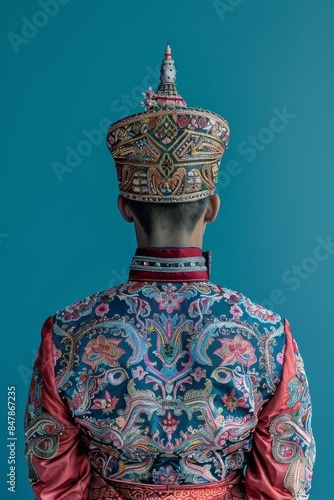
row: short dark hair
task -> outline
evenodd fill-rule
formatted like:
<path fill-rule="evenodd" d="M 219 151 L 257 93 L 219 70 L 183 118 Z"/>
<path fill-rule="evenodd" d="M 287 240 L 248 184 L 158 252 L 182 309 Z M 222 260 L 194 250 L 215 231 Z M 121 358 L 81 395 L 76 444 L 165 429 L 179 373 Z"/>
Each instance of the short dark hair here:
<path fill-rule="evenodd" d="M 191 202 L 171 203 L 161 203 L 141 202 L 132 200 L 128 200 L 129 208 L 137 219 L 147 235 L 150 236 L 157 228 L 161 227 L 170 231 L 183 230 L 191 234 L 196 224 L 207 208 L 209 197 Z"/>

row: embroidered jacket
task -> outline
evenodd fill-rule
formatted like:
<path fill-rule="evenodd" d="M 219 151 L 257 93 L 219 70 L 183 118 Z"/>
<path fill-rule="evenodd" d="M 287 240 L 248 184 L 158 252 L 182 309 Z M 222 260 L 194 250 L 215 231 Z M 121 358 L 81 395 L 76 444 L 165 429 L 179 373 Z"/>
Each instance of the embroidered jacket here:
<path fill-rule="evenodd" d="M 43 323 L 41 346 L 35 360 L 25 418 L 26 457 L 28 461 L 30 481 L 37 498 L 43 500 L 61 499 L 124 498 L 281 499 L 307 499 L 310 488 L 315 449 L 311 425 L 311 401 L 302 359 L 287 320 L 253 302 L 241 293 L 221 287 L 209 281 L 207 258 L 199 248 L 150 248 L 138 249 L 130 267 L 130 277 L 127 283 L 95 293 L 57 312 Z M 182 496 L 173 496 L 175 491 L 183 491 Z"/>

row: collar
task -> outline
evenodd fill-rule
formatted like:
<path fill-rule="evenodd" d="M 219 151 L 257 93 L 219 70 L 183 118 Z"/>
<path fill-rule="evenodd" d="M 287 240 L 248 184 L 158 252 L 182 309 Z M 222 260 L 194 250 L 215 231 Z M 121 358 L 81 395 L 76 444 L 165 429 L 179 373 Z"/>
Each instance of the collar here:
<path fill-rule="evenodd" d="M 202 252 L 201 248 L 193 247 L 186 247 L 182 248 L 176 247 L 150 247 L 146 248 L 140 247 L 136 251 L 131 264 L 129 278 L 130 281 L 169 281 L 176 282 L 199 281 L 208 281 L 211 267 L 211 252 Z"/>

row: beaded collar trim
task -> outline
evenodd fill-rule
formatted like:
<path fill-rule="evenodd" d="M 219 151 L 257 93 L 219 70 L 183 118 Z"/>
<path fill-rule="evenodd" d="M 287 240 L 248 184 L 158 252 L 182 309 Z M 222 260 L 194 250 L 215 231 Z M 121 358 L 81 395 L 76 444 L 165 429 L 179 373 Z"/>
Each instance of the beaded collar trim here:
<path fill-rule="evenodd" d="M 147 248 L 145 249 L 138 249 L 132 261 L 130 268 L 130 280 L 141 281 L 182 281 L 209 280 L 209 268 L 208 255 L 203 253 L 199 248 Z"/>
<path fill-rule="evenodd" d="M 134 258 L 130 267 L 130 270 L 142 270 L 156 272 L 174 272 L 172 271 L 181 272 L 208 271 L 205 263 L 205 257 L 174 258 L 163 258 L 143 256 L 139 257 L 139 256 Z"/>

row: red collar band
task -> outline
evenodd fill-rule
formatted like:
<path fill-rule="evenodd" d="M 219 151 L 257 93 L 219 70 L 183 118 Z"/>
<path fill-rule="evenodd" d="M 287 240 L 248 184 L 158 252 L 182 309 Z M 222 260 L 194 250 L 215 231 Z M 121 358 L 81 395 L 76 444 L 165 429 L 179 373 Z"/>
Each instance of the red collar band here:
<path fill-rule="evenodd" d="M 132 261 L 130 268 L 129 280 L 134 281 L 169 281 L 176 282 L 199 281 L 209 281 L 211 253 L 207 252 L 203 253 L 201 249 L 196 247 L 167 247 L 149 247 L 147 248 L 138 248 Z"/>

